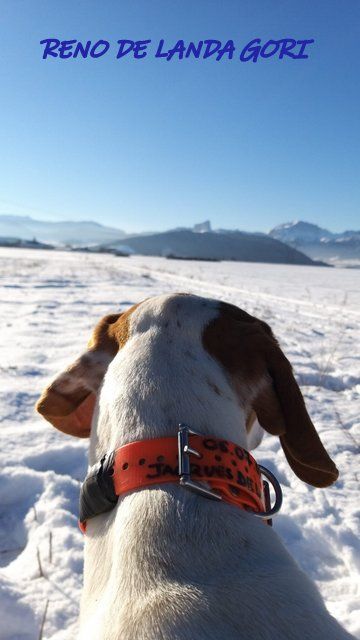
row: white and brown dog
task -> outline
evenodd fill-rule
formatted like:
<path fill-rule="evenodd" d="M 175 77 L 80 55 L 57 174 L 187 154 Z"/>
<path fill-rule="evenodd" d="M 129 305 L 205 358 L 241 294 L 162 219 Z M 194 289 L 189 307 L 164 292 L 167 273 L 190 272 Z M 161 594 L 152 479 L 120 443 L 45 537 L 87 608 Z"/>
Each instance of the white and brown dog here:
<path fill-rule="evenodd" d="M 306 410 L 302 396 L 291 369 L 268 325 L 230 304 L 186 294 L 172 294 L 149 299 L 123 313 L 105 317 L 96 327 L 87 351 L 46 389 L 37 405 L 38 411 L 57 428 L 71 435 L 90 438 L 90 465 L 94 464 L 105 453 L 131 442 L 175 436 L 180 422 L 190 424 L 196 431 L 233 442 L 248 450 L 260 443 L 262 428 L 279 437 L 288 462 L 298 477 L 314 486 L 325 487 L 337 480 L 337 469 L 324 449 Z M 185 490 L 178 484 L 168 483 L 132 491 L 121 497 L 113 510 L 89 520 L 85 540 L 84 588 L 81 605 L 80 640 L 307 640 L 343 640 L 351 638 L 328 613 L 316 589 L 288 554 L 276 533 L 253 514 L 224 502 L 217 503 Z"/>

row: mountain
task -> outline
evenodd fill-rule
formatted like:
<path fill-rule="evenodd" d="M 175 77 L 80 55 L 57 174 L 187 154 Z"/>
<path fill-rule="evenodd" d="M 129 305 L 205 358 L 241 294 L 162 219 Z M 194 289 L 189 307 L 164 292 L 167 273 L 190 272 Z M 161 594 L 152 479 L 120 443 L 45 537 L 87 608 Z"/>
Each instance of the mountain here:
<path fill-rule="evenodd" d="M 360 264 L 360 231 L 345 231 L 341 233 L 333 233 L 314 224 L 302 221 L 296 221 L 283 224 L 276 227 L 269 232 L 270 236 L 283 242 L 294 248 L 299 250 L 315 260 L 324 260 L 332 264 L 340 266 L 355 266 Z"/>
<path fill-rule="evenodd" d="M 104 243 L 121 239 L 126 235 L 122 230 L 104 226 L 98 223 L 90 221 L 72 222 L 74 221 L 55 222 L 41 221 L 28 217 L 8 215 L 0 215 L 0 236 L 18 238 L 24 240 L 33 240 L 35 237 L 37 241 L 46 242 L 57 245 L 64 245 L 68 244 L 80 246 Z"/>
<path fill-rule="evenodd" d="M 202 231 L 201 233 L 185 229 L 181 229 L 172 231 L 143 236 L 126 237 L 126 245 L 138 254 L 170 257 L 230 260 L 290 264 L 301 264 L 308 265 L 315 264 L 311 259 L 295 249 L 265 234 L 255 234 L 239 232 L 228 234 Z M 117 249 L 117 243 L 110 243 L 109 248 Z"/>
<path fill-rule="evenodd" d="M 327 230 L 314 224 L 302 221 L 296 221 L 282 224 L 277 226 L 269 232 L 269 235 L 287 243 L 310 244 L 322 241 L 324 239 L 330 239 L 333 234 Z"/>
<path fill-rule="evenodd" d="M 193 226 L 193 231 L 198 233 L 211 232 L 212 230 L 211 226 L 211 222 L 208 220 L 205 221 L 201 223 L 198 223 Z"/>
<path fill-rule="evenodd" d="M 195 224 L 192 229 L 181 227 L 165 232 L 146 232 L 129 236 L 122 230 L 89 221 L 74 222 L 70 221 L 58 222 L 40 221 L 27 216 L 0 215 L 0 239 L 4 238 L 2 243 L 9 247 L 9 238 L 19 246 L 25 246 L 24 242 L 36 241 L 61 247 L 65 245 L 96 251 L 109 251 L 129 254 L 133 252 L 148 255 L 171 255 L 184 258 L 235 260 L 297 264 L 310 264 L 324 262 L 340 266 L 360 266 L 360 231 L 346 231 L 336 234 L 314 224 L 302 221 L 285 223 L 274 228 L 268 234 L 258 233 L 247 233 L 237 230 L 213 229 L 209 220 Z"/>

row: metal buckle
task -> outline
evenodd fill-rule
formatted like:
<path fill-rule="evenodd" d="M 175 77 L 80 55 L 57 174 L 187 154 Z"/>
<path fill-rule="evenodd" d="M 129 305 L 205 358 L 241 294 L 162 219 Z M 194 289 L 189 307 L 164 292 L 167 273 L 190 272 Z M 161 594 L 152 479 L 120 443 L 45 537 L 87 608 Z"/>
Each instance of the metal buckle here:
<path fill-rule="evenodd" d="M 190 456 L 192 455 L 197 458 L 201 458 L 201 453 L 189 446 L 189 435 L 196 435 L 201 436 L 205 435 L 192 430 L 186 423 L 180 423 L 178 433 L 178 452 L 180 484 L 183 487 L 202 496 L 212 500 L 221 501 L 222 497 L 216 493 L 204 487 L 191 479 L 191 475 Z"/>
<path fill-rule="evenodd" d="M 204 438 L 204 435 L 192 429 L 185 423 L 180 423 L 178 433 L 178 450 L 180 485 L 189 490 L 209 499 L 221 501 L 222 497 L 218 494 L 204 487 L 200 484 L 192 480 L 191 475 L 190 456 L 192 455 L 197 458 L 201 458 L 201 454 L 189 445 L 189 436 L 193 434 Z M 275 492 L 275 505 L 271 507 L 267 484 L 268 483 L 264 482 L 264 489 L 266 505 L 266 511 L 252 513 L 255 516 L 269 521 L 281 508 L 283 499 L 281 487 L 275 476 L 266 468 L 259 464 L 261 475 L 265 476 L 270 482 Z"/>
<path fill-rule="evenodd" d="M 270 482 L 275 492 L 275 505 L 271 508 L 270 500 L 268 496 L 266 507 L 270 507 L 267 511 L 261 512 L 254 512 L 254 516 L 267 520 L 271 520 L 272 516 L 279 512 L 280 508 L 281 509 L 283 497 L 281 486 L 276 478 L 268 469 L 261 465 L 259 465 L 260 473 L 265 476 Z M 268 490 L 265 487 L 265 498 Z M 264 483 L 264 485 L 268 483 Z"/>

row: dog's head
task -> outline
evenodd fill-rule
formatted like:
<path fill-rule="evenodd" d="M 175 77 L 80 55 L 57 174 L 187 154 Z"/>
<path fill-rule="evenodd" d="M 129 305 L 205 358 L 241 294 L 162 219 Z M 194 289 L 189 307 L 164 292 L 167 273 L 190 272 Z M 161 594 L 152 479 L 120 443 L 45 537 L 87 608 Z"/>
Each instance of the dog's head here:
<path fill-rule="evenodd" d="M 257 421 L 268 433 L 278 436 L 289 464 L 298 477 L 313 486 L 324 487 L 336 481 L 339 472 L 325 450 L 307 412 L 301 392 L 295 379 L 289 362 L 283 353 L 269 326 L 264 322 L 229 304 L 211 301 L 211 313 L 208 321 L 202 324 L 201 335 L 196 334 L 196 339 L 201 340 L 204 348 L 222 367 L 248 417 L 247 426 L 249 434 Z M 164 322 L 161 306 L 147 302 L 143 307 L 136 305 L 124 313 L 106 316 L 96 326 L 88 346 L 88 350 L 65 371 L 60 374 L 43 393 L 36 406 L 37 410 L 60 431 L 79 437 L 89 437 L 96 398 L 109 364 L 135 331 L 141 334 L 144 329 L 144 323 Z M 191 295 L 193 310 L 204 308 L 204 299 Z M 179 294 L 166 297 L 178 307 L 185 298 Z M 187 313 L 187 324 L 185 329 L 178 323 L 178 331 L 191 331 L 191 314 Z M 168 305 L 168 314 L 174 308 Z"/>

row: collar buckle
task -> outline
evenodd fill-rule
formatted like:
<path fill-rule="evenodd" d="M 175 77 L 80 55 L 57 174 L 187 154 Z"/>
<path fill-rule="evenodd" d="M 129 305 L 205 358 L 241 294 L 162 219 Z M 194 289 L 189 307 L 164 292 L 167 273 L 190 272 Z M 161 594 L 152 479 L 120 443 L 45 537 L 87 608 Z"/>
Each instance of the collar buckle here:
<path fill-rule="evenodd" d="M 192 448 L 189 444 L 189 436 L 192 435 L 202 436 L 204 435 L 193 430 L 186 423 L 180 423 L 178 431 L 178 450 L 179 472 L 179 484 L 186 489 L 212 500 L 220 501 L 223 499 L 219 494 L 204 487 L 200 484 L 192 480 L 191 475 L 190 455 L 201 458 L 201 454 L 197 450 Z"/>

